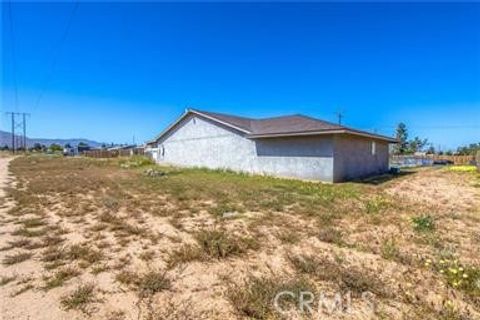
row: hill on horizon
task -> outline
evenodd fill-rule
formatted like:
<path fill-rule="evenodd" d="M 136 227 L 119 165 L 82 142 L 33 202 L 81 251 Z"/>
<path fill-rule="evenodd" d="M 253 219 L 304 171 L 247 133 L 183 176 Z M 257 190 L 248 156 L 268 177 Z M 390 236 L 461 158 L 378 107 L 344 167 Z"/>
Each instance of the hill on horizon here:
<path fill-rule="evenodd" d="M 87 144 L 91 147 L 101 147 L 103 143 L 83 138 L 67 138 L 63 139 L 59 138 L 52 139 L 44 138 L 33 138 L 27 137 L 27 145 L 29 148 L 34 146 L 35 143 L 38 143 L 47 146 L 47 147 L 53 144 L 58 144 L 62 146 L 69 144 L 72 146 L 76 146 L 82 142 Z M 10 132 L 2 131 L 0 129 L 0 146 L 2 147 L 6 145 L 10 148 L 12 147 L 12 138 Z M 15 135 L 17 140 L 15 141 L 21 142 L 22 137 L 18 135 Z"/>

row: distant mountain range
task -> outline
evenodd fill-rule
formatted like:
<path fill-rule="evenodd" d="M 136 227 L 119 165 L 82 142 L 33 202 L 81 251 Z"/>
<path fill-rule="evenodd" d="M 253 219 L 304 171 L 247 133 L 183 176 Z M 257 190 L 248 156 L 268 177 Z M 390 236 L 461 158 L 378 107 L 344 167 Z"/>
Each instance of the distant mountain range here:
<path fill-rule="evenodd" d="M 58 144 L 62 146 L 69 144 L 74 147 L 78 145 L 81 142 L 88 144 L 91 147 L 101 147 L 103 143 L 87 139 L 82 138 L 62 139 L 55 139 L 35 138 L 31 138 L 27 137 L 27 146 L 32 148 L 34 144 L 37 143 L 44 145 L 48 147 L 52 144 Z M 12 141 L 11 132 L 0 131 L 0 147 L 7 145 L 10 149 L 12 146 Z M 16 144 L 21 144 L 21 136 L 17 136 Z"/>

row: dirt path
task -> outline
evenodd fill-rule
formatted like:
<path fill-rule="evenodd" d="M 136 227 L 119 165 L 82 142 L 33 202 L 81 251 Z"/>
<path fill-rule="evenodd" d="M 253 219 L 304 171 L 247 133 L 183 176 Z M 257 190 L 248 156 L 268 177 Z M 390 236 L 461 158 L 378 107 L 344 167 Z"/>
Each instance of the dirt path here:
<path fill-rule="evenodd" d="M 15 181 L 13 176 L 10 175 L 9 166 L 12 157 L 0 157 L 0 268 L 0 320 L 35 319 L 84 319 L 83 315 L 72 314 L 71 312 L 65 312 L 58 307 L 58 300 L 63 292 L 59 292 L 48 295 L 38 288 L 38 279 L 42 279 L 42 265 L 34 253 L 31 259 L 11 265 L 4 264 L 5 259 L 13 255 L 20 253 L 29 252 L 21 248 L 8 249 L 12 242 L 19 239 L 11 233 L 18 228 L 18 219 L 7 213 L 15 204 L 12 200 L 7 198 L 5 188 L 14 185 Z M 23 218 L 29 218 L 31 215 L 24 215 Z"/>

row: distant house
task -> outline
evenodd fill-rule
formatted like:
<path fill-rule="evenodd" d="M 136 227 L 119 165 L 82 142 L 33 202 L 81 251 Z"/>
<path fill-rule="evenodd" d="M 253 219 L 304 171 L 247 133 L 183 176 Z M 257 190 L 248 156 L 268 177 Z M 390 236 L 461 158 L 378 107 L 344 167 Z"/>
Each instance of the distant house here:
<path fill-rule="evenodd" d="M 147 143 L 147 148 L 156 162 L 192 167 L 222 168 L 258 174 L 336 182 L 365 177 L 386 172 L 389 167 L 389 144 L 397 141 L 392 138 L 354 129 L 302 115 L 294 115 L 260 119 L 255 119 L 223 114 L 187 109 L 185 113 L 153 140 Z"/>

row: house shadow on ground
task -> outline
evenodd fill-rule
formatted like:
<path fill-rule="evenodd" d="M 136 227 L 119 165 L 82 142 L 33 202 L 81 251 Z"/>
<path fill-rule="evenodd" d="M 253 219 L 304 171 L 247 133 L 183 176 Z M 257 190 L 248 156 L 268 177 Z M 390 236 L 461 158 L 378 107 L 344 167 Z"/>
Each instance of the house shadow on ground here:
<path fill-rule="evenodd" d="M 380 175 L 370 177 L 362 179 L 352 180 L 352 182 L 365 184 L 376 185 L 381 185 L 387 182 L 391 181 L 407 176 L 417 173 L 417 171 L 413 169 L 406 169 L 408 170 L 397 172 L 399 173 L 388 173 Z"/>

